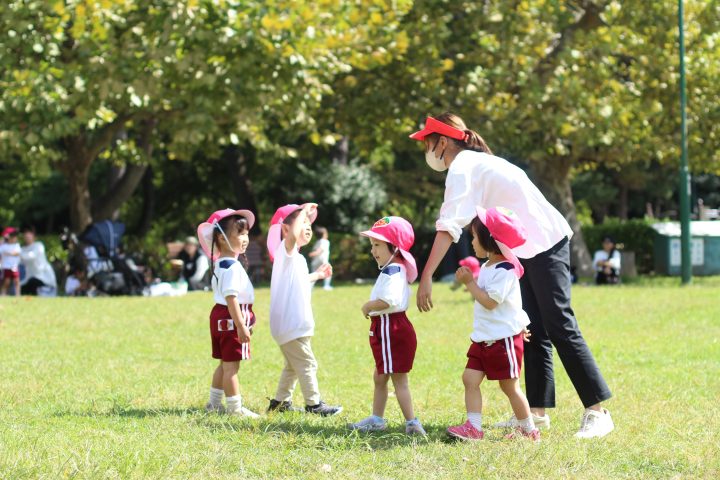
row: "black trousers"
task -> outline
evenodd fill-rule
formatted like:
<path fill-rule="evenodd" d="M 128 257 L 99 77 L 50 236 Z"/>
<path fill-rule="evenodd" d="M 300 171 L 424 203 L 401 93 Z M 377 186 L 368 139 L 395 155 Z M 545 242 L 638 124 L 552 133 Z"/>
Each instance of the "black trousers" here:
<path fill-rule="evenodd" d="M 581 333 L 570 302 L 571 292 L 570 257 L 569 240 L 565 238 L 549 250 L 529 259 L 520 259 L 526 271 L 520 281 L 523 306 L 530 319 L 531 338 L 524 351 L 526 394 L 531 408 L 555 408 L 555 391 L 552 346 L 556 348 L 561 361 L 584 406 L 588 407 L 610 398 L 611 393 Z"/>
<path fill-rule="evenodd" d="M 37 295 L 38 288 L 45 286 L 44 282 L 34 277 L 32 277 L 27 281 L 25 285 L 21 287 L 21 295 Z"/>

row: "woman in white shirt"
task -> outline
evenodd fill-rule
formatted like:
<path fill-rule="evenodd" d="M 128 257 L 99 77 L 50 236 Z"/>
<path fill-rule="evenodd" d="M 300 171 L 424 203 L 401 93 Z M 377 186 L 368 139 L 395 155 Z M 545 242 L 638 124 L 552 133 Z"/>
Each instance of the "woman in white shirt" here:
<path fill-rule="evenodd" d="M 616 243 L 613 238 L 609 236 L 605 236 L 602 241 L 602 249 L 595 252 L 593 260 L 593 265 L 596 270 L 595 280 L 597 285 L 610 284 L 615 284 L 619 283 L 619 277 L 621 265 L 621 256 L 616 247 Z"/>
<path fill-rule="evenodd" d="M 35 230 L 31 227 L 23 228 L 23 239 L 24 245 L 21 250 L 21 262 L 24 266 L 25 270 L 25 275 L 21 282 L 21 290 L 23 295 L 37 295 L 39 291 L 44 295 L 49 296 L 55 296 L 57 289 L 56 275 L 46 256 L 44 244 L 40 241 L 36 241 Z"/>
<path fill-rule="evenodd" d="M 409 137 L 425 143 L 425 155 L 428 166 L 437 171 L 448 170 L 444 198 L 436 225 L 437 234 L 417 290 L 417 306 L 424 313 L 432 308 L 432 276 L 451 244 L 458 241 L 462 231 L 474 218 L 478 206 L 486 208 L 502 206 L 514 211 L 528 231 L 527 242 L 513 251 L 521 261 L 526 273 L 521 280 L 523 307 L 530 319 L 531 341 L 524 351 L 526 391 L 535 424 L 542 428 L 550 425 L 544 409 L 555 407 L 555 396 L 552 346 L 556 347 L 561 360 L 586 410 L 577 437 L 587 438 L 604 436 L 614 428 L 610 415 L 600 404 L 612 396 L 579 329 L 570 304 L 571 283 L 569 240 L 573 233 L 562 214 L 554 208 L 520 168 L 493 154 L 480 135 L 466 127 L 462 119 L 450 112 L 436 117 L 428 117 L 424 128 Z M 517 427 L 517 420 L 512 418 L 499 426 Z"/>

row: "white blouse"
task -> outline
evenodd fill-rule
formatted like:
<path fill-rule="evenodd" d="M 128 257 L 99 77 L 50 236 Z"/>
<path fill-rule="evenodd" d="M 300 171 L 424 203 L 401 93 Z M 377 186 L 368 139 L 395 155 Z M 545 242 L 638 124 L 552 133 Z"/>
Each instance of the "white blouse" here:
<path fill-rule="evenodd" d="M 598 262 L 603 261 L 609 261 L 612 268 L 619 272 L 621 265 L 621 255 L 619 251 L 615 250 L 610 258 L 608 254 L 605 250 L 599 250 L 595 252 L 593 260 L 593 265 L 597 271 L 602 271 L 603 267 L 598 266 Z"/>
<path fill-rule="evenodd" d="M 522 169 L 499 157 L 483 153 L 466 150 L 459 153 L 450 165 L 446 179 L 446 186 L 444 199 L 436 225 L 436 231 L 447 231 L 452 237 L 454 242 L 458 242 L 463 228 L 469 224 L 476 215 L 476 206 L 487 208 L 502 206 L 516 212 L 528 233 L 527 243 L 512 250 L 519 258 L 531 258 L 549 249 L 566 237 L 571 238 L 573 233 L 568 223 L 561 213 L 551 205 Z"/>

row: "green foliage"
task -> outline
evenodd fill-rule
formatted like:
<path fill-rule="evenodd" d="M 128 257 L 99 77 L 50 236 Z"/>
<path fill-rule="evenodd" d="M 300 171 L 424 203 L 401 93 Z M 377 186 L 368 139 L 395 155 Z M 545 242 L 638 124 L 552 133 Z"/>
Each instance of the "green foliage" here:
<path fill-rule="evenodd" d="M 583 235 L 591 252 L 601 248 L 603 236 L 610 236 L 619 244 L 623 244 L 623 250 L 635 252 L 637 269 L 640 274 L 650 273 L 653 269 L 653 255 L 655 232 L 650 225 L 656 221 L 641 219 L 635 219 L 623 221 L 616 218 L 607 218 L 604 223 L 596 225 L 583 225 Z"/>

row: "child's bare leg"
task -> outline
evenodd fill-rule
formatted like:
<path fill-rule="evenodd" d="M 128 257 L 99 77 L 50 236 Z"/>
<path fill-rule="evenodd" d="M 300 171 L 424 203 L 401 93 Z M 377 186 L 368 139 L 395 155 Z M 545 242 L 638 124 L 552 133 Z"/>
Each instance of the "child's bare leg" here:
<path fill-rule="evenodd" d="M 402 412 L 406 420 L 412 420 L 416 418 L 413 409 L 411 393 L 409 389 L 409 380 L 408 373 L 393 373 L 391 376 L 395 390 L 396 396 Z"/>
<path fill-rule="evenodd" d="M 373 375 L 374 385 L 373 408 L 373 415 L 380 417 L 383 417 L 385 412 L 388 395 L 388 390 L 387 386 L 389 378 L 389 375 L 385 374 L 379 374 L 375 369 Z"/>
<path fill-rule="evenodd" d="M 18 297 L 20 296 L 21 292 L 20 282 L 19 279 L 13 279 L 13 281 L 15 289 L 15 296 Z"/>
<path fill-rule="evenodd" d="M 482 398 L 479 386 L 485 377 L 485 373 L 481 371 L 467 368 L 464 371 L 462 378 L 465 389 L 465 399 L 466 411 L 469 413 L 482 413 Z"/>
<path fill-rule="evenodd" d="M 223 370 L 222 361 L 220 361 L 213 374 L 211 387 L 218 389 L 223 389 Z"/>
<path fill-rule="evenodd" d="M 505 380 L 500 380 L 499 383 L 502 390 L 508 398 L 511 404 L 515 417 L 519 420 L 530 418 L 531 412 L 528 401 L 526 397 L 520 388 L 520 383 L 518 379 L 507 379 Z"/>
<path fill-rule="evenodd" d="M 10 279 L 8 278 L 4 279 L 3 279 L 1 291 L 0 289 L 0 295 L 4 296 L 8 294 L 7 293 L 9 287 L 9 283 Z"/>
<path fill-rule="evenodd" d="M 228 362 L 222 361 L 223 387 L 226 397 L 233 397 L 239 394 L 239 383 L 237 375 L 240 363 L 239 361 Z"/>

